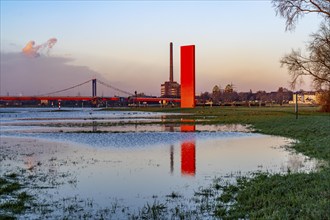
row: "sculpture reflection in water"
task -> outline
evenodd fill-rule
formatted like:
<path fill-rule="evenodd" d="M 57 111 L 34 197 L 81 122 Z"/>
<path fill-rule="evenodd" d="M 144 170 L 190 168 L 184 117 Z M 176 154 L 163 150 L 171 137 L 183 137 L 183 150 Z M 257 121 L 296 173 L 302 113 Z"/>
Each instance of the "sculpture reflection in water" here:
<path fill-rule="evenodd" d="M 187 141 L 181 143 L 181 174 L 184 176 L 195 176 L 196 172 L 196 144 L 194 139 Z M 181 125 L 181 132 L 195 132 L 195 125 Z"/>
<path fill-rule="evenodd" d="M 190 139 L 192 140 L 188 140 L 181 143 L 181 175 L 184 176 L 195 176 L 196 172 L 196 143 L 194 138 Z M 185 132 L 195 132 L 196 128 L 194 124 L 183 124 L 179 127 L 174 125 L 165 125 L 164 129 L 167 131 L 172 132 L 176 131 Z M 170 173 L 173 174 L 174 172 L 174 147 L 172 144 L 170 147 Z M 195 121 L 191 120 L 182 120 L 182 122 L 192 123 Z M 179 129 L 178 130 L 173 127 L 178 127 Z"/>
<path fill-rule="evenodd" d="M 170 173 L 173 174 L 174 170 L 174 147 L 175 146 L 171 145 L 170 150 Z"/>

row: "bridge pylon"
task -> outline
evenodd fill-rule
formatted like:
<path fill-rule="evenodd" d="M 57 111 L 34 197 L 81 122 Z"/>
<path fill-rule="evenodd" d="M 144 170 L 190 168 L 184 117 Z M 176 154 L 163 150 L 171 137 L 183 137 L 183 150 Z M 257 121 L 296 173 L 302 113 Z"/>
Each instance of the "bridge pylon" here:
<path fill-rule="evenodd" d="M 92 105 L 93 107 L 97 107 L 98 103 L 97 96 L 97 79 L 92 79 Z"/>
<path fill-rule="evenodd" d="M 96 97 L 97 95 L 97 84 L 96 86 L 97 82 L 96 84 L 96 79 L 92 79 L 92 97 Z"/>

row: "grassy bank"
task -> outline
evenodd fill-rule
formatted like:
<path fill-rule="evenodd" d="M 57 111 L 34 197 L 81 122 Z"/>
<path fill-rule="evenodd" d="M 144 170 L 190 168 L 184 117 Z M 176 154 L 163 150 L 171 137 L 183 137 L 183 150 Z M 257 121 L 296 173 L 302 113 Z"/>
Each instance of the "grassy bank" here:
<path fill-rule="evenodd" d="M 258 175 L 253 179 L 249 181 L 240 181 L 237 187 L 237 191 L 229 191 L 230 196 L 230 200 L 235 202 L 228 213 L 224 213 L 218 212 L 218 216 L 232 218 L 242 218 L 246 217 L 253 218 L 291 219 L 295 218 L 304 219 L 330 219 L 330 171 L 328 167 L 325 167 L 317 173 L 305 174 L 274 175 L 270 176 L 262 174 Z M 284 136 L 300 140 L 292 148 L 309 156 L 323 160 L 329 164 L 330 160 L 330 115 L 316 112 L 312 109 L 307 108 L 300 111 L 300 115 L 297 120 L 293 114 L 291 109 L 279 109 L 275 110 L 269 109 L 261 110 L 247 111 L 243 117 L 250 119 L 245 119 L 247 123 L 252 124 L 259 132 L 267 134 Z M 218 211 L 228 201 L 220 200 Z M 242 112 L 245 110 L 237 110 Z"/>
<path fill-rule="evenodd" d="M 214 116 L 206 123 L 215 124 L 225 124 L 230 123 L 251 124 L 256 132 L 287 137 L 300 141 L 292 146 L 295 150 L 311 157 L 323 160 L 326 164 L 317 172 L 308 174 L 300 173 L 290 173 L 287 175 L 282 175 L 256 174 L 254 178 L 250 179 L 242 178 L 237 180 L 237 185 L 228 185 L 222 186 L 223 195 L 216 199 L 216 207 L 213 214 L 217 217 L 227 219 L 249 218 L 256 219 L 330 219 L 330 170 L 328 166 L 330 161 L 330 117 L 329 113 L 320 113 L 317 108 L 301 108 L 297 120 L 292 108 L 283 108 L 279 107 L 271 108 L 249 108 L 215 107 L 214 108 L 178 109 L 166 109 L 160 111 L 190 113 L 194 115 L 189 118 L 199 118 L 202 116 Z"/>

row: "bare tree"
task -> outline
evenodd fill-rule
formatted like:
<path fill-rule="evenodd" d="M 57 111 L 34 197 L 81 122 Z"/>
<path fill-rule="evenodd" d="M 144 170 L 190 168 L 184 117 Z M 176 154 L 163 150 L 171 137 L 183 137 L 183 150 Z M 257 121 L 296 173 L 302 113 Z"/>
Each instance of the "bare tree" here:
<path fill-rule="evenodd" d="M 313 80 L 314 87 L 317 89 L 321 89 L 322 87 L 326 89 L 330 89 L 330 23 L 322 23 L 320 28 L 318 32 L 311 35 L 312 40 L 309 43 L 306 48 L 310 55 L 303 55 L 300 50 L 294 50 L 289 54 L 285 55 L 280 61 L 282 66 L 286 66 L 288 70 L 291 77 L 291 85 L 293 89 L 297 83 L 301 81 L 303 76 L 311 76 Z"/>
<path fill-rule="evenodd" d="M 294 50 L 289 54 L 285 55 L 280 61 L 282 66 L 286 66 L 291 76 L 291 85 L 293 89 L 296 84 L 302 80 L 303 76 L 308 76 L 312 77 L 314 86 L 316 89 L 320 89 L 324 88 L 326 90 L 321 95 L 325 101 L 321 105 L 325 111 L 329 111 L 330 101 L 330 0 L 272 0 L 273 7 L 275 8 L 277 14 L 286 19 L 286 30 L 294 30 L 297 22 L 300 18 L 307 14 L 314 13 L 322 17 L 323 20 L 317 33 L 311 35 L 312 40 L 308 43 L 307 47 L 308 55 L 303 55 L 300 50 Z"/>
<path fill-rule="evenodd" d="M 330 19 L 330 0 L 272 0 L 273 7 L 275 8 L 277 16 L 278 14 L 286 19 L 286 30 L 294 30 L 295 27 L 298 20 L 305 15 L 311 13 L 316 13 L 320 15 L 326 20 Z"/>

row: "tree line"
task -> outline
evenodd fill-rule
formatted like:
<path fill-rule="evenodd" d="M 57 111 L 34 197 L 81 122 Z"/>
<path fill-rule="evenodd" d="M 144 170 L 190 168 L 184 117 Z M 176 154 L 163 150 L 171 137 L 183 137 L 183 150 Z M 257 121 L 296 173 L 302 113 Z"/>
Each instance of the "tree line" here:
<path fill-rule="evenodd" d="M 282 105 L 288 103 L 293 100 L 293 92 L 285 88 L 281 87 L 280 86 L 276 92 L 270 92 L 262 91 L 252 92 L 252 89 L 248 92 L 236 92 L 232 84 L 228 84 L 224 89 L 220 89 L 220 87 L 216 85 L 213 88 L 212 92 L 204 92 L 200 94 L 199 99 L 200 103 L 208 103 L 212 102 L 212 104 L 217 105 L 223 104 L 221 105 L 231 104 L 234 102 L 244 102 L 265 103 L 265 102 Z"/>

